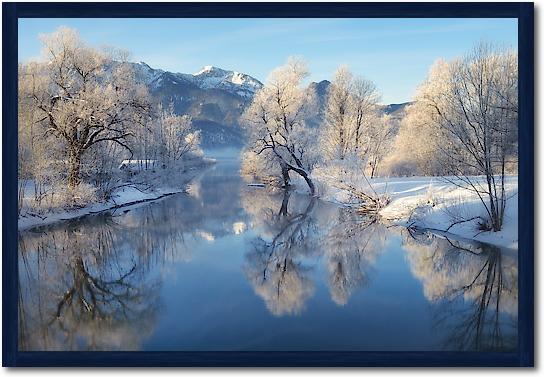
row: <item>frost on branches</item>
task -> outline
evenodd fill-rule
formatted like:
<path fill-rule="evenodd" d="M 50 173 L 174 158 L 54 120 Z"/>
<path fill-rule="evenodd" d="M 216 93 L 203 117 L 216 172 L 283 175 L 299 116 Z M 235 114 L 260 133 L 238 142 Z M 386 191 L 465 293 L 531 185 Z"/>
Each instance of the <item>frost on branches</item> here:
<path fill-rule="evenodd" d="M 507 175 L 517 174 L 517 53 L 481 43 L 465 56 L 451 61 L 439 60 L 432 67 L 427 78 L 420 86 L 413 100 L 405 109 L 401 117 L 387 115 L 380 103 L 380 95 L 372 81 L 353 75 L 345 65 L 338 68 L 328 88 L 321 123 L 310 128 L 318 112 L 303 82 L 308 73 L 305 65 L 299 59 L 290 59 L 288 63 L 272 72 L 266 85 L 256 95 L 245 115 L 249 141 L 242 157 L 242 174 L 265 183 L 287 188 L 298 179 L 305 181 L 311 193 L 327 199 L 378 212 L 396 196 L 383 187 L 383 177 L 435 176 L 453 186 L 465 190 L 479 201 L 481 210 L 464 218 L 453 216 L 448 227 L 471 221 L 481 230 L 499 231 L 503 228 L 507 203 L 518 192 L 507 185 Z M 381 191 L 374 188 L 375 178 L 380 178 Z"/>
<path fill-rule="evenodd" d="M 73 29 L 62 27 L 53 33 L 41 36 L 43 55 L 40 60 L 19 65 L 19 206 L 19 215 L 42 216 L 46 213 L 71 208 L 79 208 L 108 199 L 116 189 L 130 185 L 147 191 L 157 182 L 175 187 L 181 182 L 170 181 L 164 176 L 179 177 L 165 171 L 172 169 L 181 174 L 186 160 L 197 166 L 202 153 L 199 148 L 199 133 L 193 129 L 191 119 L 187 116 L 174 115 L 171 107 L 164 109 L 153 101 L 144 85 L 138 84 L 130 64 L 126 64 L 128 53 L 113 49 L 101 50 L 88 46 Z M 119 167 L 122 160 L 136 160 L 142 161 L 159 160 L 153 175 L 147 166 L 120 171 Z M 141 171 L 148 171 L 145 175 L 137 176 Z"/>
<path fill-rule="evenodd" d="M 306 183 L 311 194 L 315 194 L 315 186 L 310 176 L 315 135 L 315 131 L 306 125 L 304 120 L 308 102 L 308 96 L 301 83 L 308 74 L 305 62 L 291 57 L 287 64 L 274 70 L 270 75 L 264 87 L 257 92 L 252 102 L 244 114 L 244 119 L 249 141 L 248 148 L 260 157 L 255 158 L 253 167 L 246 169 L 260 170 L 269 163 L 281 172 L 281 176 L 284 187 L 289 187 L 291 183 L 291 171 L 303 178 Z"/>
<path fill-rule="evenodd" d="M 431 68 L 428 78 L 420 87 L 413 105 L 409 107 L 395 142 L 395 152 L 392 157 L 391 172 L 401 174 L 441 175 L 452 184 L 468 190 L 478 197 L 483 207 L 482 213 L 477 213 L 483 230 L 501 231 L 506 211 L 506 204 L 511 195 L 506 191 L 506 175 L 517 173 L 517 108 L 517 52 L 497 49 L 490 45 L 483 43 L 478 45 L 465 57 L 448 62 L 440 60 Z"/>

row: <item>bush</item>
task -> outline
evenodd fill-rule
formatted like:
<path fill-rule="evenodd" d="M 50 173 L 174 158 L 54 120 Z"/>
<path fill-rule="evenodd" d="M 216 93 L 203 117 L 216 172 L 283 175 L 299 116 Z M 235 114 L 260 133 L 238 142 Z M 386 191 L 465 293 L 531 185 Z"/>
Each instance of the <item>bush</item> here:
<path fill-rule="evenodd" d="M 97 201 L 97 191 L 95 187 L 86 183 L 82 183 L 73 188 L 66 186 L 58 187 L 51 191 L 55 194 L 52 194 L 51 207 L 54 208 L 64 208 L 68 209 L 75 208 L 81 208 L 92 203 Z"/>

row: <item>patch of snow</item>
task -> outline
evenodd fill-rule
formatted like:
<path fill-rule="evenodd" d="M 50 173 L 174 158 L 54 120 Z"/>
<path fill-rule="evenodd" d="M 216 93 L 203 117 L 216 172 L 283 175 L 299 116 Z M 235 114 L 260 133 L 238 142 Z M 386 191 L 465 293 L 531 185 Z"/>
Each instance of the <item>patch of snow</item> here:
<path fill-rule="evenodd" d="M 118 168 L 119 169 L 121 170 L 126 169 L 138 168 L 142 170 L 150 169 L 154 168 L 157 162 L 154 160 L 146 159 L 148 160 L 139 160 L 133 159 L 135 160 L 123 160 L 120 164 Z"/>
<path fill-rule="evenodd" d="M 211 72 L 214 68 L 212 65 L 205 65 L 201 70 L 196 73 L 193 74 L 193 76 L 197 76 L 203 74 Z"/>
<path fill-rule="evenodd" d="M 197 231 L 197 234 L 202 238 L 208 241 L 209 242 L 214 242 L 215 240 L 215 236 L 209 232 L 205 231 Z"/>
<path fill-rule="evenodd" d="M 237 234 L 241 234 L 246 231 L 247 227 L 246 223 L 244 222 L 234 222 L 232 225 L 232 229 L 234 234 L 239 235 Z"/>
<path fill-rule="evenodd" d="M 233 72 L 232 79 L 231 77 L 231 82 L 235 84 L 241 85 L 245 83 L 244 76 L 237 72 Z"/>
<path fill-rule="evenodd" d="M 177 188 L 165 188 L 153 190 L 152 192 L 143 192 L 131 187 L 126 187 L 115 193 L 110 200 L 106 202 L 93 204 L 80 209 L 74 209 L 55 212 L 40 216 L 28 213 L 21 216 L 18 221 L 18 230 L 21 231 L 41 226 L 50 225 L 58 222 L 72 219 L 116 208 L 120 206 L 135 206 L 147 201 L 156 200 L 169 195 L 185 192 L 185 190 Z"/>

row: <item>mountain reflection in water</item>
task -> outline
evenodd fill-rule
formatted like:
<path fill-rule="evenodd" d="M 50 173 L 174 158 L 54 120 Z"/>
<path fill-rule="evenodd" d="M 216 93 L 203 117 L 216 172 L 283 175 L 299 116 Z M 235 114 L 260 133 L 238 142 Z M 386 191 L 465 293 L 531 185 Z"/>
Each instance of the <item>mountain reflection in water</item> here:
<path fill-rule="evenodd" d="M 517 343 L 517 252 L 477 243 L 455 240 L 388 227 L 360 216 L 348 209 L 292 192 L 271 193 L 261 188 L 247 187 L 238 176 L 238 160 L 223 158 L 190 186 L 189 193 L 172 196 L 151 204 L 132 208 L 127 211 L 105 213 L 21 233 L 19 237 L 19 349 L 24 350 L 361 350 L 369 351 L 460 350 L 515 350 Z"/>

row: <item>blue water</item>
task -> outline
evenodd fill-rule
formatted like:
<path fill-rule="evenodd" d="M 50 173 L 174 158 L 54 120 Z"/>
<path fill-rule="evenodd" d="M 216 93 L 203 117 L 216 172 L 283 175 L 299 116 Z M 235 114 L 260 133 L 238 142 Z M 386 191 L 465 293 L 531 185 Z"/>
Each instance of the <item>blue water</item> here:
<path fill-rule="evenodd" d="M 100 214 L 20 234 L 19 251 L 20 316 L 19 347 L 23 350 L 363 350 L 371 351 L 458 350 L 515 350 L 517 342 L 517 256 L 516 251 L 425 234 L 412 234 L 406 230 L 370 221 L 346 209 L 298 194 L 271 193 L 261 188 L 248 187 L 238 175 L 239 161 L 230 153 L 217 154 L 218 162 L 192 183 L 188 194 L 175 195 L 148 205 Z"/>

